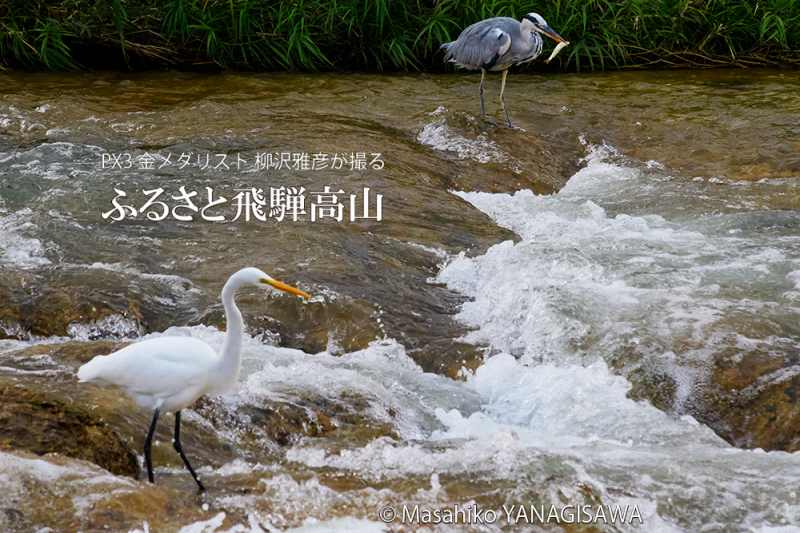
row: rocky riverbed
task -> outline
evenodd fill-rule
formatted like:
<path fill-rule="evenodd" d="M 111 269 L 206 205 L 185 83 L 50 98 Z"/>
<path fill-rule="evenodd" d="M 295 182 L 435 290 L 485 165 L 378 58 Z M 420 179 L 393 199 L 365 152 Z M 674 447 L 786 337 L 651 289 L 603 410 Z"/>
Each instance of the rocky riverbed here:
<path fill-rule="evenodd" d="M 3 74 L 0 92 L 0 425 L 0 475 L 8 489 L 0 499 L 2 529 L 205 531 L 309 527 L 381 530 L 380 505 L 475 503 L 489 509 L 512 503 L 635 504 L 649 530 L 749 529 L 798 523 L 800 351 L 800 76 L 788 71 L 512 76 L 506 97 L 518 130 L 479 120 L 474 76 L 126 75 Z M 307 304 L 253 290 L 238 296 L 248 328 L 243 377 L 235 394 L 201 400 L 185 417 L 184 446 L 211 490 L 199 498 L 170 443 L 169 418 L 164 418 L 155 444 L 156 487 L 141 481 L 141 447 L 149 416 L 114 389 L 77 384 L 77 365 L 147 335 L 193 335 L 220 347 L 225 324 L 218 294 L 229 272 L 251 264 L 315 294 Z M 367 188 L 383 197 L 383 220 L 152 221 L 143 214 L 115 222 L 105 217 L 120 189 L 134 202 L 146 190 L 198 190 L 198 204 L 209 187 L 226 199 L 251 188 L 303 187 L 310 193 L 328 187 L 348 195 Z M 260 153 L 367 153 L 383 165 L 307 170 L 252 167 Z M 225 154 L 228 168 L 200 168 L 204 155 Z M 131 168 L 109 168 L 103 156 L 130 154 Z M 144 155 L 173 156 L 167 164 L 141 167 Z M 571 524 L 575 530 L 609 529 L 598 524 Z M 185 169 L 176 162 L 192 153 Z"/>

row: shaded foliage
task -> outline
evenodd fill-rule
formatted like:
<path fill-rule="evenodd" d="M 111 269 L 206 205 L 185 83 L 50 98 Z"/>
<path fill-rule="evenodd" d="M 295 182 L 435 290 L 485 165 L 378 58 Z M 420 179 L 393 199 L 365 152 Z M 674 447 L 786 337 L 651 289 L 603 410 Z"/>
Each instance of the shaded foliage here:
<path fill-rule="evenodd" d="M 274 0 L 270 1 L 242 0 L 7 0 L 0 4 L 0 65 L 23 68 L 65 70 L 93 66 L 141 68 L 163 66 L 199 67 L 204 65 L 259 70 L 310 70 L 327 69 L 404 70 L 444 68 L 438 45 L 455 38 L 470 23 L 493 15 L 518 17 L 534 9 L 573 44 L 555 61 L 555 68 L 578 71 L 639 67 L 800 64 L 800 2 L 794 0 L 553 0 L 537 2 L 514 0 Z"/>

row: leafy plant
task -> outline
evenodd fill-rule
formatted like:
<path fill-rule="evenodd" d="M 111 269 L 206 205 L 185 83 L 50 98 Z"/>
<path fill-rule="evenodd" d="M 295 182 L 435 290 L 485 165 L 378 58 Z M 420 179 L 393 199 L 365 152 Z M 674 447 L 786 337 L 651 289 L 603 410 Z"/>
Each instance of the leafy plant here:
<path fill-rule="evenodd" d="M 492 16 L 511 16 L 518 19 L 532 8 L 529 1 L 515 0 L 203 0 L 112 0 L 103 3 L 92 0 L 7 0 L 0 8 L 0 66 L 65 70 L 105 60 L 105 64 L 121 63 L 130 67 L 191 66 L 213 63 L 221 67 L 261 70 L 383 70 L 446 69 L 438 46 L 455 38 L 468 24 Z M 800 64 L 800 3 L 796 0 L 552 0 L 535 4 L 538 11 L 573 44 L 549 67 L 564 70 L 600 70 L 616 68 Z"/>

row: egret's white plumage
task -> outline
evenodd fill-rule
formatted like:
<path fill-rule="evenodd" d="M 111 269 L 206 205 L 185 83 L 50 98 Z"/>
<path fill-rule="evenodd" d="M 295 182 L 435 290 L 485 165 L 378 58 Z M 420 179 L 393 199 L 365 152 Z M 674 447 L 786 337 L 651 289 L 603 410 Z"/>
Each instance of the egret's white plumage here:
<path fill-rule="evenodd" d="M 186 337 L 161 337 L 138 342 L 105 356 L 98 356 L 80 367 L 78 374 L 79 381 L 115 385 L 125 390 L 141 406 L 155 411 L 145 444 L 145 453 L 150 481 L 153 481 L 150 453 L 151 440 L 160 411 L 176 412 L 175 446 L 202 491 L 203 487 L 182 451 L 179 438 L 180 410 L 190 405 L 203 395 L 222 393 L 238 380 L 241 363 L 241 350 L 243 330 L 242 316 L 234 300 L 235 293 L 242 285 L 265 285 L 308 299 L 309 294 L 272 278 L 260 270 L 252 267 L 240 270 L 230 277 L 223 288 L 221 296 L 227 322 L 225 341 L 220 354 L 202 340 Z"/>
<path fill-rule="evenodd" d="M 152 409 L 160 408 L 171 412 L 187 407 L 202 395 L 223 392 L 225 385 L 213 371 L 223 360 L 210 346 L 201 340 L 188 337 L 161 337 L 135 343 L 109 355 L 96 357 L 79 369 L 78 376 L 81 382 L 97 382 L 119 386 L 125 389 L 141 407 Z M 235 375 L 228 381 L 235 382 Z"/>

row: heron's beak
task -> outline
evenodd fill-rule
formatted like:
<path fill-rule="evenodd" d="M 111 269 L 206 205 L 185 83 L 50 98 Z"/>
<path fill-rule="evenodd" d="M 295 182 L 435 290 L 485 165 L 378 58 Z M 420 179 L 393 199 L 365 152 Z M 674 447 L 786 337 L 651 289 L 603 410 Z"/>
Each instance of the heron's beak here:
<path fill-rule="evenodd" d="M 310 299 L 310 294 L 304 291 L 274 279 L 262 278 L 260 282 L 269 285 L 278 290 L 289 293 L 296 296 L 306 299 Z"/>
<path fill-rule="evenodd" d="M 566 40 L 562 37 L 554 30 L 548 25 L 538 28 L 539 31 L 553 40 L 557 43 L 566 42 Z"/>

